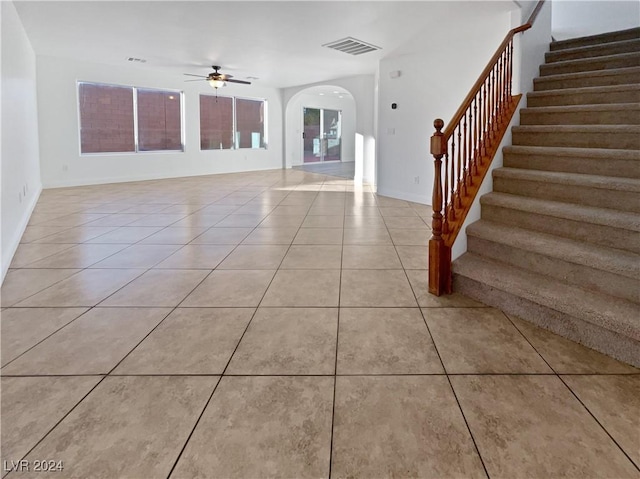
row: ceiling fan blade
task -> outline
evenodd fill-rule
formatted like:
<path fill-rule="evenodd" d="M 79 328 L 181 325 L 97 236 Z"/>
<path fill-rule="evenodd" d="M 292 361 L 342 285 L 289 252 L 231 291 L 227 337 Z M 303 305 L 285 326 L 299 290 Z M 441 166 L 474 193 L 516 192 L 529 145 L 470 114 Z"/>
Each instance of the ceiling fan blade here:
<path fill-rule="evenodd" d="M 204 78 L 192 80 L 185 80 L 185 82 L 203 81 L 206 81 L 207 79 L 206 77 Z"/>
<path fill-rule="evenodd" d="M 240 80 L 227 79 L 224 81 L 227 81 L 231 83 L 246 84 L 251 84 L 251 82 Z"/>
<path fill-rule="evenodd" d="M 186 73 L 183 75 L 192 76 L 203 78 L 207 78 L 206 76 L 200 75 L 190 74 Z"/>

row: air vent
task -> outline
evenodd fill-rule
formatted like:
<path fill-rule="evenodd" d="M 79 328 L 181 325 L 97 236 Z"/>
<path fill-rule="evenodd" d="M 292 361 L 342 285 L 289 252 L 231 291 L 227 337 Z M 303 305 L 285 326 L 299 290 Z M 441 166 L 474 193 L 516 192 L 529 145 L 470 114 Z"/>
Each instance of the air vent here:
<path fill-rule="evenodd" d="M 146 63 L 146 61 L 148 60 L 139 58 L 133 57 L 129 57 L 128 56 L 127 61 L 131 62 Z"/>
<path fill-rule="evenodd" d="M 356 39 L 352 37 L 348 37 L 343 39 L 322 45 L 322 46 L 340 51 L 346 53 L 353 55 L 358 55 L 381 49 L 381 48 L 371 44 Z"/>

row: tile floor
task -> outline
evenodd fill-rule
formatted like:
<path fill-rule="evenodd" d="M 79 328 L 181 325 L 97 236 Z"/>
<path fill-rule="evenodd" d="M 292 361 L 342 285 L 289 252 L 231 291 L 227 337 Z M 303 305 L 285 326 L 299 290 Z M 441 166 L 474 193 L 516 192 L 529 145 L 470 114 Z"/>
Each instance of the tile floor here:
<path fill-rule="evenodd" d="M 2 288 L 1 343 L 2 444 L 3 476 L 23 458 L 32 471 L 10 472 L 8 477 L 121 478 L 322 478 L 439 478 L 462 477 L 520 478 L 640 478 L 640 371 L 459 295 L 436 298 L 426 292 L 429 207 L 379 196 L 346 180 L 297 170 L 236 174 L 49 190 L 44 190 Z M 63 461 L 63 471 L 44 474 L 33 471 L 37 460 Z"/>

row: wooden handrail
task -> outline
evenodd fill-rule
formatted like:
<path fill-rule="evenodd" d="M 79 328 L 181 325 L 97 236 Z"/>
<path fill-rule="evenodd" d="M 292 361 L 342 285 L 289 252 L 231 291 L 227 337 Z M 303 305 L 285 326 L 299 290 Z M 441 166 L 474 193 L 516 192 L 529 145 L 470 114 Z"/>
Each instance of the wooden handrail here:
<path fill-rule="evenodd" d="M 520 100 L 521 95 L 512 95 L 513 59 L 513 39 L 516 34 L 530 29 L 546 0 L 539 0 L 526 23 L 509 31 L 444 130 L 444 122 L 438 118 L 434 123 L 437 132 L 431 137 L 431 152 L 435 160 L 434 165 L 435 169 L 433 195 L 432 236 L 429 242 L 429 292 L 438 295 L 451 292 L 451 248 L 461 228 Z"/>

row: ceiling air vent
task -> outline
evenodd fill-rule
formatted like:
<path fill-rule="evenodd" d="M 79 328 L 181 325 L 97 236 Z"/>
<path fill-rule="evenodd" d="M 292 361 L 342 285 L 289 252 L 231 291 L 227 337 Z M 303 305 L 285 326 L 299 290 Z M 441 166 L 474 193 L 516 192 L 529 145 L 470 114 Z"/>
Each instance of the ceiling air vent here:
<path fill-rule="evenodd" d="M 353 55 L 358 55 L 381 49 L 380 47 L 358 40 L 352 37 L 348 37 L 343 39 L 322 45 L 322 46 L 337 50 L 346 53 Z"/>

